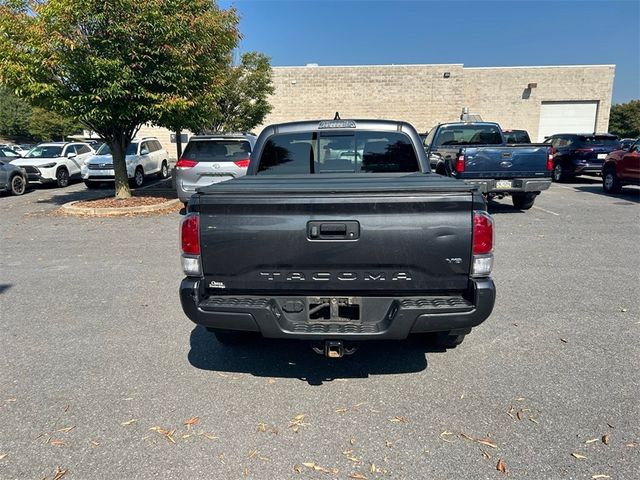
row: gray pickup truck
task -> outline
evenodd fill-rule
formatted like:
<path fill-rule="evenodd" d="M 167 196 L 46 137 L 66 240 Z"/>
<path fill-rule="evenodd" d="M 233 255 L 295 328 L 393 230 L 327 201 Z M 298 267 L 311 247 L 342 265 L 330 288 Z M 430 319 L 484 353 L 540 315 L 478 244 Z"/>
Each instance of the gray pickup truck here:
<path fill-rule="evenodd" d="M 491 122 L 453 122 L 440 124 L 430 130 L 424 141 L 424 145 L 432 168 L 436 173 L 461 179 L 470 184 L 477 185 L 487 198 L 511 196 L 515 207 L 522 210 L 531 209 L 538 194 L 550 187 L 553 167 L 553 152 L 549 144 L 507 144 L 499 124 Z"/>
<path fill-rule="evenodd" d="M 373 120 L 304 121 L 266 127 L 259 136 L 246 176 L 198 189 L 189 201 L 181 229 L 181 259 L 186 276 L 179 287 L 183 310 L 191 320 L 215 333 L 220 342 L 237 342 L 249 331 L 268 337 L 316 341 L 316 350 L 334 358 L 353 351 L 353 342 L 384 339 L 405 339 L 411 333 L 429 333 L 440 346 L 453 347 L 492 313 L 496 291 L 490 275 L 493 261 L 493 221 L 476 186 L 432 173 L 416 130 L 405 122 Z"/>

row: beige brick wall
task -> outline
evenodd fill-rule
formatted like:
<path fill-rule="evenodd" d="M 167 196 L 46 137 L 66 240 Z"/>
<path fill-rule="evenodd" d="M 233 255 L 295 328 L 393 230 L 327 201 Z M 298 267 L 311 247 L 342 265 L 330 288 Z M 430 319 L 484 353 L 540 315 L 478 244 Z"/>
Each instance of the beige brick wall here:
<path fill-rule="evenodd" d="M 458 120 L 462 108 L 468 106 L 472 113 L 479 113 L 485 121 L 498 121 L 504 128 L 523 128 L 528 130 L 532 139 L 537 139 L 541 102 L 548 101 L 598 100 L 597 130 L 604 132 L 608 129 L 615 66 L 494 67 L 486 68 L 466 68 L 461 64 L 437 65 L 320 66 L 288 67 L 273 67 L 275 92 L 270 98 L 273 108 L 263 125 L 299 120 L 332 118 L 337 110 L 343 118 L 382 118 L 408 121 L 422 132 L 441 122 Z M 169 130 L 145 126 L 138 135 L 155 135 L 174 158 L 175 144 L 170 143 Z M 538 83 L 527 99 L 524 93 L 529 83 Z M 253 129 L 257 134 L 262 130 L 260 126 Z M 445 71 L 450 73 L 449 78 L 444 78 Z"/>
<path fill-rule="evenodd" d="M 527 130 L 533 140 L 537 139 L 541 104 L 545 101 L 559 101 L 594 100 L 599 102 L 596 123 L 596 130 L 604 133 L 608 130 L 615 66 L 561 66 L 559 67 L 517 67 L 495 68 L 464 68 L 464 103 L 471 111 L 481 113 L 483 120 L 499 122 L 504 128 L 522 128 Z M 526 90 L 528 83 L 537 83 L 537 87 L 531 89 L 527 99 Z"/>
<path fill-rule="evenodd" d="M 459 115 L 460 102 L 463 97 L 463 69 L 461 64 L 442 65 L 407 65 L 316 67 L 274 67 L 273 72 L 275 92 L 270 100 L 273 106 L 272 112 L 266 119 L 264 124 L 310 119 L 331 119 L 338 110 L 342 118 L 383 118 L 409 121 L 422 132 L 439 121 L 455 120 Z M 445 71 L 450 73 L 450 78 L 444 78 Z"/>

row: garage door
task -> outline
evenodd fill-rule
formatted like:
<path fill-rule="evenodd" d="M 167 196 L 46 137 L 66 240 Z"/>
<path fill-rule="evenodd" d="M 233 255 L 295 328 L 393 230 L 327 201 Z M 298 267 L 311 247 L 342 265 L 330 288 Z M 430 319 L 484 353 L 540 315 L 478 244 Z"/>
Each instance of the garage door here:
<path fill-rule="evenodd" d="M 538 141 L 543 141 L 545 137 L 559 133 L 589 133 L 595 131 L 598 101 L 585 101 L 583 102 L 542 102 L 540 116 L 538 135 Z"/>

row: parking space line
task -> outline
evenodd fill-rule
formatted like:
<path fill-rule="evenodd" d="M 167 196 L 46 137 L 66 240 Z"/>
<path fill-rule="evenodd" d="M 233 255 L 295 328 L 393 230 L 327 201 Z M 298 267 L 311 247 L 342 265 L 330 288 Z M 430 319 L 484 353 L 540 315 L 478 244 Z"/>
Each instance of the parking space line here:
<path fill-rule="evenodd" d="M 557 216 L 560 216 L 560 214 L 543 208 L 538 206 L 535 206 L 535 204 L 532 208 L 543 211 L 543 212 Z"/>

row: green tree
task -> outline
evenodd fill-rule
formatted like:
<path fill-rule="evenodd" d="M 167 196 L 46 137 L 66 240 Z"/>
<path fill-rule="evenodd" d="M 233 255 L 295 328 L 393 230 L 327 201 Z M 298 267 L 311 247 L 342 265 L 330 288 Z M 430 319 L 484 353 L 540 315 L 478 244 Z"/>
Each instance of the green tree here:
<path fill-rule="evenodd" d="M 7 88 L 0 88 L 0 135 L 8 137 L 29 136 L 29 126 L 32 108 L 28 103 L 12 94 Z"/>
<path fill-rule="evenodd" d="M 272 82 L 272 71 L 269 57 L 261 53 L 255 52 L 247 52 L 241 56 L 240 65 L 228 65 L 223 86 L 223 94 L 214 99 L 214 103 L 210 108 L 210 120 L 206 129 L 214 132 L 227 131 L 249 131 L 261 123 L 272 108 L 267 97 L 275 91 Z"/>
<path fill-rule="evenodd" d="M 113 156 L 117 199 L 130 197 L 125 160 L 126 149 L 142 124 L 151 123 L 161 126 L 196 129 L 206 123 L 204 101 L 220 94 L 223 75 L 239 39 L 238 18 L 234 9 L 223 10 L 209 0 L 0 0 L 0 83 L 10 86 L 21 96 L 33 104 L 64 115 L 70 114 L 99 135 L 110 145 Z"/>
<path fill-rule="evenodd" d="M 38 107 L 33 107 L 29 123 L 29 132 L 30 136 L 38 140 L 43 141 L 63 140 L 68 136 L 74 134 L 81 133 L 83 128 L 81 124 L 77 120 L 63 116 L 57 113 L 48 111 Z"/>
<path fill-rule="evenodd" d="M 610 112 L 609 128 L 609 132 L 619 136 L 621 138 L 636 138 L 640 137 L 640 100 L 633 100 L 627 103 L 612 105 Z"/>

